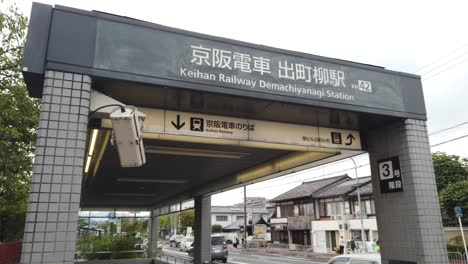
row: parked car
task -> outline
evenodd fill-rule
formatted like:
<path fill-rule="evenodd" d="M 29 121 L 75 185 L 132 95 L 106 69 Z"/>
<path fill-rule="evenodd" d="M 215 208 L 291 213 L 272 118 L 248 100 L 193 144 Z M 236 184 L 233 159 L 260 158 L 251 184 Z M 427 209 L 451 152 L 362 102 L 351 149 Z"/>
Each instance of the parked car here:
<path fill-rule="evenodd" d="M 347 255 L 343 255 L 337 256 L 331 259 L 328 263 L 329 264 L 382 264 L 380 254 L 345 254 Z"/>
<path fill-rule="evenodd" d="M 180 242 L 185 238 L 183 235 L 173 235 L 170 239 L 170 247 L 174 247 L 172 246 L 178 247 L 180 246 Z"/>
<path fill-rule="evenodd" d="M 192 247 L 193 241 L 194 243 L 194 238 L 192 237 L 186 237 L 181 241 L 180 246 L 180 251 L 183 251 L 188 252 Z"/>
<path fill-rule="evenodd" d="M 220 235 L 216 235 L 211 237 L 211 260 L 220 260 L 224 263 L 228 262 L 227 261 L 228 255 L 228 249 L 227 244 L 224 240 L 224 236 Z M 194 242 L 191 249 L 188 252 L 188 253 L 190 257 L 194 257 L 194 249 L 196 246 Z"/>

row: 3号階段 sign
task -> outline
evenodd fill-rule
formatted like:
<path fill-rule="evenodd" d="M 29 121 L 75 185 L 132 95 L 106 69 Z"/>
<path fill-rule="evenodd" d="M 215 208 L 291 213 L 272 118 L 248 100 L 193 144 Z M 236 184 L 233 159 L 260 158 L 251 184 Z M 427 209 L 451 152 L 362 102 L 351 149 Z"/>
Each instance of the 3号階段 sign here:
<path fill-rule="evenodd" d="M 402 192 L 403 190 L 403 184 L 401 171 L 400 166 L 399 157 L 392 157 L 387 159 L 378 161 L 378 169 L 381 193 Z"/>

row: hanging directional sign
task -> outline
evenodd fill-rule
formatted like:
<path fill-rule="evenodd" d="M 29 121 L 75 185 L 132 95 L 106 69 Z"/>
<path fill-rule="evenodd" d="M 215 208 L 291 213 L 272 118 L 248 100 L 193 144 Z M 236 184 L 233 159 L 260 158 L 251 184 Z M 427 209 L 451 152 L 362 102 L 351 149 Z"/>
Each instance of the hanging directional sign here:
<path fill-rule="evenodd" d="M 399 157 L 393 157 L 388 159 L 378 161 L 378 168 L 380 184 L 381 193 L 399 192 L 403 192 L 403 184 L 401 172 L 400 168 Z"/>
<path fill-rule="evenodd" d="M 311 126 L 266 121 L 254 120 L 240 118 L 173 111 L 157 109 L 142 108 L 141 110 L 147 115 L 144 125 L 144 132 L 149 133 L 156 133 L 224 139 L 283 144 L 341 149 L 353 149 L 357 150 L 361 149 L 360 135 L 358 131 L 354 130 L 339 129 Z"/>

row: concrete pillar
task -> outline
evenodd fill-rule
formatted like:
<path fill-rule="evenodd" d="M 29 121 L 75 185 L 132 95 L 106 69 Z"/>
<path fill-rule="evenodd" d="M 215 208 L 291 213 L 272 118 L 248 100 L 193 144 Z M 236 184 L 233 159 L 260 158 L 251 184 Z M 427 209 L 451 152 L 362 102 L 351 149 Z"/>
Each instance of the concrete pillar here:
<path fill-rule="evenodd" d="M 194 249 L 194 264 L 211 263 L 211 196 L 205 197 L 201 196 L 194 197 L 195 205 L 194 237 L 195 246 Z"/>
<path fill-rule="evenodd" d="M 288 243 L 289 245 L 293 244 L 292 238 L 292 234 L 290 230 L 288 230 Z"/>
<path fill-rule="evenodd" d="M 159 239 L 160 229 L 160 220 L 159 215 L 157 215 L 153 214 L 154 210 L 151 212 L 150 223 L 149 242 L 149 246 L 148 251 L 149 249 L 148 255 L 151 257 L 156 257 L 157 253 L 157 244 Z"/>
<path fill-rule="evenodd" d="M 414 263 L 421 264 L 426 263 L 443 264 L 448 263 L 443 234 L 442 223 L 430 148 L 425 121 L 408 119 L 368 132 L 368 145 L 373 182 L 379 237 L 382 258 L 384 264 L 401 263 Z M 404 192 L 381 193 L 378 170 L 378 160 L 399 156 Z"/>
<path fill-rule="evenodd" d="M 86 144 L 90 91 L 91 78 L 85 75 L 59 72 L 47 71 L 45 77 L 38 133 L 28 207 L 22 250 L 21 263 L 73 263 L 74 257 L 79 206 Z"/>

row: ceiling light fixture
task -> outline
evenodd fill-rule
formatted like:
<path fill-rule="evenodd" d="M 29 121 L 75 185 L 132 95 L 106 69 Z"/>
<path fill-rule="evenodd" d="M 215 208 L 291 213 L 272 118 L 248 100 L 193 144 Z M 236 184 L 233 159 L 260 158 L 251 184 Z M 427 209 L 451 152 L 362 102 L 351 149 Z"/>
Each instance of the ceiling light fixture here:
<path fill-rule="evenodd" d="M 92 159 L 92 155 L 95 147 L 96 141 L 98 134 L 99 131 L 97 129 L 93 129 L 92 135 L 91 138 L 90 145 L 86 162 L 85 169 L 85 173 L 88 173 L 90 165 Z"/>
<path fill-rule="evenodd" d="M 120 182 L 129 182 L 148 183 L 160 183 L 179 184 L 183 184 L 187 182 L 186 180 L 181 180 L 163 179 L 157 179 L 139 178 L 118 178 L 117 181 Z"/>
<path fill-rule="evenodd" d="M 203 149 L 181 148 L 166 147 L 154 146 L 149 146 L 144 150 L 148 153 L 162 154 L 175 155 L 196 156 L 205 157 L 220 158 L 237 159 L 241 159 L 249 155 L 248 153 L 223 151 Z"/>

